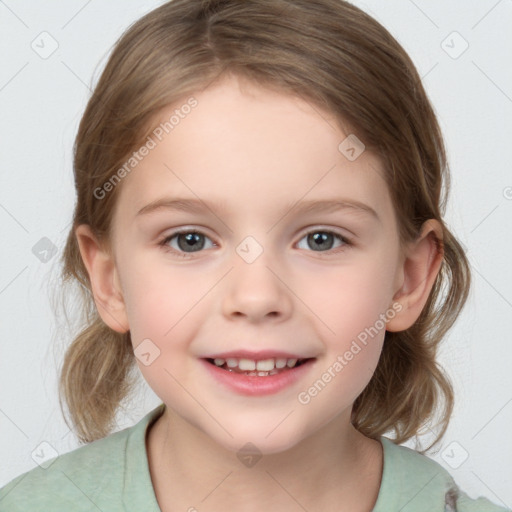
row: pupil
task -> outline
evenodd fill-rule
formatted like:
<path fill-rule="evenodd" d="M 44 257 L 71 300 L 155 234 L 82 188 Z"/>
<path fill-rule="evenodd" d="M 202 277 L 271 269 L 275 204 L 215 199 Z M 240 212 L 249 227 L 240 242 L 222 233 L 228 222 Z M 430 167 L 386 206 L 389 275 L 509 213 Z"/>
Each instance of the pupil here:
<path fill-rule="evenodd" d="M 332 246 L 332 241 L 333 235 L 328 233 L 322 232 L 317 232 L 308 236 L 308 242 L 311 243 L 312 248 L 316 250 L 315 248 L 315 244 L 319 244 L 320 249 L 324 248 L 330 249 Z M 331 243 L 324 244 L 328 239 Z"/>
<path fill-rule="evenodd" d="M 194 244 L 198 241 L 198 238 L 202 236 L 198 233 L 188 233 L 186 234 L 179 234 L 178 239 L 178 244 L 181 250 L 186 251 L 191 248 L 194 248 Z M 196 247 L 200 249 L 204 246 L 204 239 L 203 243 Z M 182 244 L 181 242 L 184 238 L 186 243 Z"/>

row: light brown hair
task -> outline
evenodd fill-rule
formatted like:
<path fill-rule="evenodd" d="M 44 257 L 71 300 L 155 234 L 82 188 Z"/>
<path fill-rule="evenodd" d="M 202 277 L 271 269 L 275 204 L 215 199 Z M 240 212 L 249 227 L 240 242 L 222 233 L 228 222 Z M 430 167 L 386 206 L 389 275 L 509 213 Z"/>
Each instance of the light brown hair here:
<path fill-rule="evenodd" d="M 442 135 L 434 112 L 412 60 L 388 31 L 364 11 L 342 0 L 173 0 L 154 10 L 133 24 L 118 40 L 89 101 L 79 126 L 74 149 L 74 173 L 77 197 L 73 220 L 63 255 L 63 284 L 82 284 L 84 313 L 81 330 L 67 349 L 60 374 L 60 397 L 66 402 L 73 427 L 82 443 L 103 437 L 112 430 L 117 409 L 133 388 L 135 361 L 129 333 L 119 334 L 105 325 L 97 313 L 91 292 L 89 277 L 80 255 L 74 229 L 86 223 L 108 248 L 113 209 L 122 185 L 122 181 L 100 201 L 93 192 L 104 185 L 151 133 L 156 114 L 211 84 L 228 72 L 275 90 L 301 97 L 317 108 L 334 115 L 345 133 L 354 133 L 381 161 L 398 220 L 401 244 L 416 238 L 424 221 L 436 218 L 443 227 L 443 240 L 438 240 L 438 249 L 444 252 L 443 263 L 425 307 L 415 324 L 403 332 L 386 332 L 382 353 L 373 377 L 353 405 L 352 424 L 370 439 L 391 431 L 397 444 L 412 438 L 438 414 L 441 429 L 430 449 L 445 433 L 453 408 L 453 390 L 449 379 L 435 359 L 440 341 L 455 321 L 468 296 L 471 272 L 463 250 L 443 221 L 449 186 L 449 173 Z"/>

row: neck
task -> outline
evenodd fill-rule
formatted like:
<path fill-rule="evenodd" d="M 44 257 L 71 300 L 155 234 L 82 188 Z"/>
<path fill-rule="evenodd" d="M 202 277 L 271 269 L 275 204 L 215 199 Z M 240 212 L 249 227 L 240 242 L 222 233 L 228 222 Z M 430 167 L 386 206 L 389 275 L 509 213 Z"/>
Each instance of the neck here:
<path fill-rule="evenodd" d="M 148 429 L 147 440 L 148 462 L 157 500 L 162 511 L 206 509 L 213 511 L 236 510 L 240 512 L 306 510 L 370 512 L 376 502 L 380 486 L 383 465 L 381 444 L 362 435 L 349 423 L 350 415 L 340 416 L 291 448 L 283 452 L 270 454 L 242 463 L 233 451 L 227 450 L 204 433 L 166 408 L 164 414 Z"/>

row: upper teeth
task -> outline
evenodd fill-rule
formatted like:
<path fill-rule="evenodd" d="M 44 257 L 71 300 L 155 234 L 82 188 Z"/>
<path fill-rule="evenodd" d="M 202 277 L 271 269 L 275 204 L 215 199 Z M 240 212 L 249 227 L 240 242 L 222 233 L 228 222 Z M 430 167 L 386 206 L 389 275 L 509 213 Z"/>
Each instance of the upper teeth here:
<path fill-rule="evenodd" d="M 262 371 L 270 371 L 275 368 L 279 369 L 287 366 L 291 368 L 294 367 L 298 360 L 296 359 L 276 358 L 261 360 L 257 361 L 243 358 L 229 358 L 225 359 L 221 358 L 215 358 L 214 361 L 215 365 L 220 366 L 224 365 L 226 363 L 229 368 L 234 368 L 238 367 L 240 370 L 247 371 L 251 371 L 255 370 Z"/>

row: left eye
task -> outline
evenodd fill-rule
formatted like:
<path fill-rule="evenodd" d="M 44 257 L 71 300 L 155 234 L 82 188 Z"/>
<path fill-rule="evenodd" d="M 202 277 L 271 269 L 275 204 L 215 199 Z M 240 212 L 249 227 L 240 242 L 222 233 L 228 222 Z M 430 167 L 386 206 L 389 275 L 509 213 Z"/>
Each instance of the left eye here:
<path fill-rule="evenodd" d="M 312 247 L 314 252 L 324 252 L 332 249 L 334 241 L 336 238 L 342 242 L 341 246 L 347 246 L 351 245 L 350 241 L 346 238 L 339 234 L 335 233 L 331 231 L 315 230 L 308 233 L 303 237 L 299 243 L 303 240 Z"/>

